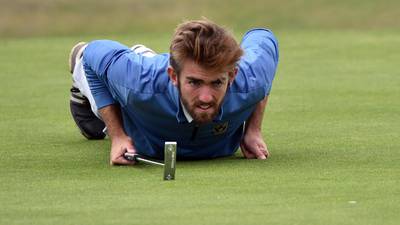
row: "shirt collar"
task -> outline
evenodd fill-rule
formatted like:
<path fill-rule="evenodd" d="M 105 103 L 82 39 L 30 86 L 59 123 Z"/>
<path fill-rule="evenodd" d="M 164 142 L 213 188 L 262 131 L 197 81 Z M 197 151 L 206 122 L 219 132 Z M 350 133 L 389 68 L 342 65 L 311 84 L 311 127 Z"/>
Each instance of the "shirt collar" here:
<path fill-rule="evenodd" d="M 193 119 L 192 117 L 187 110 L 181 100 L 180 101 L 180 105 L 181 103 L 182 110 L 187 121 L 190 123 L 194 120 Z"/>

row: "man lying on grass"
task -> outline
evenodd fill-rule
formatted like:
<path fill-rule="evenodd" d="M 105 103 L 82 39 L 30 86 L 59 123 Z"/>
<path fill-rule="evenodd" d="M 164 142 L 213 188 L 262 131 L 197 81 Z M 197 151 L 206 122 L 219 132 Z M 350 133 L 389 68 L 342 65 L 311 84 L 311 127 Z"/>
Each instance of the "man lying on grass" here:
<path fill-rule="evenodd" d="M 278 62 L 278 43 L 271 31 L 264 29 L 252 29 L 245 34 L 240 45 L 235 40 L 232 34 L 225 29 L 208 20 L 187 21 L 178 26 L 172 39 L 169 54 L 158 54 L 142 45 L 129 48 L 117 42 L 106 40 L 99 40 L 88 43 L 81 42 L 74 46 L 70 55 L 70 69 L 73 76 L 70 105 L 72 115 L 82 134 L 89 139 L 104 139 L 105 131 L 111 139 L 110 164 L 126 165 L 135 163 L 124 158 L 124 152 L 136 153 L 155 158 L 163 158 L 164 141 L 174 141 L 178 143 L 177 156 L 181 159 L 207 159 L 233 155 L 239 146 L 246 158 L 266 159 L 269 154 L 261 132 L 263 113 L 265 109 Z"/>

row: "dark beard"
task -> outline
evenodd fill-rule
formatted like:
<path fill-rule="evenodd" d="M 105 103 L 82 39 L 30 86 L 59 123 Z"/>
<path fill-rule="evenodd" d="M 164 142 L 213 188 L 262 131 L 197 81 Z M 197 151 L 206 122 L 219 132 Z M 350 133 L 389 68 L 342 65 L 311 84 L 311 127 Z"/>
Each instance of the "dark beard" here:
<path fill-rule="evenodd" d="M 220 109 L 220 106 L 217 107 L 213 106 L 211 107 L 214 109 L 215 109 L 212 114 L 204 113 L 195 113 L 194 109 L 195 109 L 196 106 L 191 107 L 187 101 L 183 98 L 181 98 L 182 103 L 185 108 L 193 119 L 195 123 L 200 124 L 205 124 L 211 122 L 217 115 Z"/>

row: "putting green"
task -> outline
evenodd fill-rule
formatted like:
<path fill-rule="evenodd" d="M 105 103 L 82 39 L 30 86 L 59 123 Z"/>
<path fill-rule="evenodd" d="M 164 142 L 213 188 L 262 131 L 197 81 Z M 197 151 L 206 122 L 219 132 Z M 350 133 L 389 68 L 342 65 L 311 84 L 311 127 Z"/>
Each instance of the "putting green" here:
<path fill-rule="evenodd" d="M 109 141 L 87 141 L 80 135 L 71 118 L 68 105 L 70 80 L 66 63 L 69 49 L 76 41 L 94 39 L 98 36 L 2 39 L 0 43 L 0 150 L 0 224 L 240 224 L 377 224 L 394 225 L 400 223 L 400 163 L 399 149 L 400 117 L 400 79 L 398 66 L 400 47 L 400 32 L 292 30 L 276 31 L 281 47 L 281 60 L 264 121 L 263 133 L 273 156 L 266 161 L 244 160 L 239 153 L 232 157 L 210 161 L 178 162 L 175 181 L 163 182 L 161 168 L 144 165 L 133 167 L 112 167 L 108 165 Z M 132 38 L 159 51 L 166 51 L 170 35 L 147 34 L 142 36 L 130 35 L 110 37 L 131 45 Z"/>

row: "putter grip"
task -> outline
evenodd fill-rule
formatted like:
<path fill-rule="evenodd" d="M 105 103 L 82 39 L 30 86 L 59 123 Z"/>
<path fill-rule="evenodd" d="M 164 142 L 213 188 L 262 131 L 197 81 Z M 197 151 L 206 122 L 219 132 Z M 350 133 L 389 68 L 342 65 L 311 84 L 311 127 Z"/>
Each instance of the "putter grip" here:
<path fill-rule="evenodd" d="M 133 153 L 126 152 L 125 154 L 124 152 L 124 158 L 129 161 L 137 161 L 136 157 L 137 155 Z"/>

